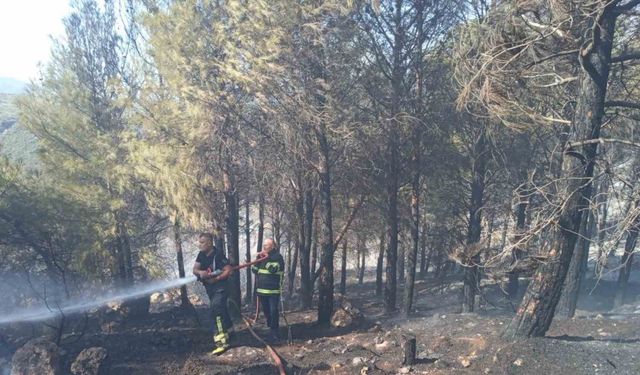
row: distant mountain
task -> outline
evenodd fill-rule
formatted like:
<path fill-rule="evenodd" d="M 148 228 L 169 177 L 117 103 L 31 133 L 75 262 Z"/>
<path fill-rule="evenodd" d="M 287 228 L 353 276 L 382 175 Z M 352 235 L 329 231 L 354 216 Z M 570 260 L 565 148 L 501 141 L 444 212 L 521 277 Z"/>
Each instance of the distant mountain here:
<path fill-rule="evenodd" d="M 13 78 L 5 77 L 0 77 L 0 94 L 21 94 L 24 90 L 26 86 L 25 82 Z"/>
<path fill-rule="evenodd" d="M 0 93 L 0 154 L 9 158 L 9 160 L 20 165 L 25 169 L 30 170 L 37 169 L 39 165 L 37 153 L 37 138 L 32 134 L 17 121 L 17 109 L 14 103 L 16 95 Z"/>
<path fill-rule="evenodd" d="M 38 169 L 39 165 L 37 150 L 38 148 L 37 138 L 19 123 L 16 123 L 0 135 L 0 154 L 8 157 L 8 159 L 14 163 L 21 165 L 24 169 L 31 170 Z"/>
<path fill-rule="evenodd" d="M 0 137 L 2 137 L 6 131 L 12 128 L 17 122 L 17 110 L 14 101 L 17 95 L 0 93 Z"/>

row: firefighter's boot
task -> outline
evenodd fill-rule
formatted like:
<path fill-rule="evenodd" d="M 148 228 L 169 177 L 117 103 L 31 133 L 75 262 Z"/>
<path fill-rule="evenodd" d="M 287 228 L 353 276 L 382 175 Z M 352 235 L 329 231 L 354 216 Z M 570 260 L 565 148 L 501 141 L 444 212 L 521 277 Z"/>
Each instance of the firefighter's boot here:
<path fill-rule="evenodd" d="M 220 333 L 214 336 L 215 347 L 216 346 L 210 354 L 213 355 L 219 355 L 225 352 L 229 347 L 229 337 L 227 333 Z"/>

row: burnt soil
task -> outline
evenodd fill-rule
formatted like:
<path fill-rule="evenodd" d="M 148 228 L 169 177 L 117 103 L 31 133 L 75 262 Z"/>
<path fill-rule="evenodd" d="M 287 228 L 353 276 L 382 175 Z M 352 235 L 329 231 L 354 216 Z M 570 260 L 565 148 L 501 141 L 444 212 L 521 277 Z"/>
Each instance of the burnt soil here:
<path fill-rule="evenodd" d="M 287 372 L 293 374 L 534 374 L 640 374 L 640 284 L 629 284 L 629 295 L 625 305 L 611 310 L 615 286 L 615 282 L 585 280 L 576 317 L 568 320 L 556 318 L 546 337 L 517 341 L 504 340 L 499 335 L 511 319 L 517 301 L 509 302 L 497 284 L 486 283 L 475 313 L 460 314 L 461 275 L 454 275 L 444 282 L 427 278 L 417 280 L 414 310 L 409 318 L 403 318 L 400 312 L 385 315 L 381 298 L 375 297 L 375 286 L 369 274 L 365 283 L 348 285 L 346 297 L 366 318 L 344 328 L 320 327 L 314 324 L 315 310 L 286 309 L 287 326 L 281 318 L 281 335 L 286 338 L 290 330 L 293 341 L 290 345 L 285 341 L 272 345 L 287 364 Z M 68 373 L 72 361 L 83 348 L 101 346 L 107 349 L 112 361 L 111 374 L 278 374 L 263 345 L 251 335 L 242 321 L 236 319 L 232 350 L 220 357 L 211 357 L 207 354 L 212 348 L 211 323 L 206 305 L 196 306 L 195 312 L 169 306 L 142 319 L 131 319 L 112 323 L 92 317 L 76 319 L 74 332 L 62 337 L 64 367 Z M 0 363 L 8 364 L 15 349 L 30 337 L 0 332 Z M 414 335 L 417 343 L 417 364 L 403 366 L 401 341 Z M 264 337 L 267 331 L 262 317 L 254 327 L 256 332 Z M 243 314 L 253 315 L 248 307 Z"/>

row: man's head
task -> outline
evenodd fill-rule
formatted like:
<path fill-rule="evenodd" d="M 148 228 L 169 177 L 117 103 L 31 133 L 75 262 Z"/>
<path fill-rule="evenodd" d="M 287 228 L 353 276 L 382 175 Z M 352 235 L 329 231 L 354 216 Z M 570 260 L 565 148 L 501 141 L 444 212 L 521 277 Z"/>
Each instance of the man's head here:
<path fill-rule="evenodd" d="M 266 238 L 268 239 L 265 239 L 262 250 L 265 253 L 269 253 L 277 249 L 277 244 L 275 240 L 271 238 Z"/>
<path fill-rule="evenodd" d="M 199 234 L 199 237 L 198 246 L 201 251 L 210 252 L 213 248 L 213 235 L 210 233 L 204 232 Z"/>

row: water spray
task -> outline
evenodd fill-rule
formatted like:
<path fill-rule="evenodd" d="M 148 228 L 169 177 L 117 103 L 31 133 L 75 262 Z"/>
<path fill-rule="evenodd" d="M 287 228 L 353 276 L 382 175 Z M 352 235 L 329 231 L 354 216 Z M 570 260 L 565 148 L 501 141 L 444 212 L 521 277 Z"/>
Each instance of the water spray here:
<path fill-rule="evenodd" d="M 35 309 L 30 308 L 20 310 L 4 316 L 0 317 L 0 325 L 18 322 L 32 322 L 45 320 L 65 315 L 83 312 L 105 305 L 110 302 L 118 300 L 127 300 L 147 295 L 159 291 L 176 288 L 197 280 L 195 276 L 188 277 L 171 280 L 166 280 L 158 281 L 121 290 L 115 293 L 104 296 L 92 301 L 81 301 L 69 302 L 63 305 L 57 306 L 42 307 Z"/>
<path fill-rule="evenodd" d="M 71 301 L 63 305 L 49 306 L 35 309 L 29 308 L 22 309 L 7 315 L 0 317 L 0 325 L 19 322 L 30 322 L 46 320 L 57 317 L 87 311 L 105 305 L 110 302 L 118 300 L 127 300 L 147 295 L 156 292 L 179 287 L 188 284 L 197 280 L 196 275 L 172 280 L 164 280 L 131 287 L 102 297 L 96 300 L 90 301 Z M 233 272 L 234 271 L 265 261 L 266 257 L 264 253 L 259 253 L 258 258 L 259 259 L 232 267 Z"/>

